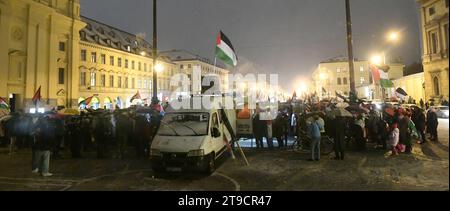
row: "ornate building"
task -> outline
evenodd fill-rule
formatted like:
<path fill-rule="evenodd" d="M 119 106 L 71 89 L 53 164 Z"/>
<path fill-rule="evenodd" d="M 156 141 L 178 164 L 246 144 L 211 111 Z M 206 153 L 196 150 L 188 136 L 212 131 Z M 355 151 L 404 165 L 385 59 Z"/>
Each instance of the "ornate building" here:
<path fill-rule="evenodd" d="M 147 103 L 144 101 L 130 102 L 131 97 L 139 91 L 143 99 L 151 99 L 152 89 L 153 62 L 151 52 L 152 46 L 141 36 L 135 35 L 94 20 L 80 16 L 80 0 L 0 0 L 0 96 L 9 100 L 12 110 L 21 109 L 27 110 L 35 107 L 31 100 L 36 91 L 40 86 L 42 99 L 39 105 L 47 110 L 57 106 L 71 107 L 76 108 L 86 98 L 93 97 L 89 107 L 100 108 L 128 107 L 133 103 Z M 183 71 L 189 71 L 190 64 L 195 65 L 200 61 L 201 68 L 207 72 L 217 72 L 224 75 L 227 71 L 221 68 L 215 69 L 209 64 L 202 60 L 171 60 L 170 56 L 160 55 L 157 62 L 163 66 L 163 71 L 158 74 L 158 98 L 163 101 L 167 101 L 176 87 L 170 86 L 170 78 L 176 73 Z"/>
<path fill-rule="evenodd" d="M 443 99 L 449 99 L 449 63 L 448 59 L 449 49 L 449 36 L 448 32 L 449 28 L 449 0 L 417 0 L 420 4 L 421 23 L 423 48 L 423 59 L 425 83 L 425 95 L 428 100 L 432 99 L 438 102 Z"/>

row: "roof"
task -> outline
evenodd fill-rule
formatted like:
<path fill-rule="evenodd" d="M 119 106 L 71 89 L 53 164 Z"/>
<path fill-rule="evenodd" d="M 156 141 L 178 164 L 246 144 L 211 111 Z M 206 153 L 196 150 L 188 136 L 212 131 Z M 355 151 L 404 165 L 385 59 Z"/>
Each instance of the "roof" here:
<path fill-rule="evenodd" d="M 81 20 L 87 24 L 85 28 L 80 31 L 81 40 L 84 41 L 127 52 L 140 55 L 143 51 L 148 56 L 152 56 L 152 45 L 148 42 L 141 36 L 130 33 L 116 28 L 92 19 L 82 16 L 81 15 Z"/>
<path fill-rule="evenodd" d="M 212 65 L 213 67 L 214 65 L 214 63 L 210 61 L 210 60 L 192 52 L 185 50 L 181 50 L 173 49 L 175 50 L 164 51 L 160 52 L 161 55 L 168 58 L 173 61 L 177 61 L 181 62 L 182 61 L 191 61 L 195 60 Z M 224 69 L 226 69 L 218 64 L 215 65 L 220 68 Z"/>
<path fill-rule="evenodd" d="M 336 56 L 338 57 L 334 57 L 330 59 L 319 62 L 322 64 L 323 63 L 333 63 L 344 62 L 348 62 L 348 57 L 340 56 Z M 360 60 L 357 58 L 355 58 L 354 61 L 357 62 L 361 62 L 366 60 Z"/>

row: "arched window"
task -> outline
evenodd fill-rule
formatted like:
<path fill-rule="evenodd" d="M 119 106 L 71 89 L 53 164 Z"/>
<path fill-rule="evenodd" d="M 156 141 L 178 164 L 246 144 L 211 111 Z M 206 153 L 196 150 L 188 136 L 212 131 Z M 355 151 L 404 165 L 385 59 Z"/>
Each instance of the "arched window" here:
<path fill-rule="evenodd" d="M 337 84 L 340 85 L 342 84 L 342 82 L 341 78 L 337 78 Z"/>
<path fill-rule="evenodd" d="M 348 83 L 347 78 L 344 77 L 343 80 L 344 85 L 347 85 Z"/>
<path fill-rule="evenodd" d="M 438 96 L 440 95 L 440 86 L 439 79 L 440 78 L 436 77 L 433 79 L 434 91 L 435 95 Z"/>

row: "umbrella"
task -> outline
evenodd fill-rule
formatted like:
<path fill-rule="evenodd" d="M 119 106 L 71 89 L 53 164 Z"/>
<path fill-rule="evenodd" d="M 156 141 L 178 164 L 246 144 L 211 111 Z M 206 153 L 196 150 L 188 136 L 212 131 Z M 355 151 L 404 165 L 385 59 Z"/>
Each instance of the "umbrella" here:
<path fill-rule="evenodd" d="M 80 115 L 80 111 L 76 109 L 67 108 L 59 111 L 58 110 L 58 114 L 63 115 Z"/>
<path fill-rule="evenodd" d="M 336 108 L 338 109 L 334 109 L 332 112 L 332 114 L 336 116 L 337 117 L 353 117 L 352 113 L 351 113 L 345 109 L 343 108 Z"/>
<path fill-rule="evenodd" d="M 396 93 L 398 93 L 400 95 L 404 96 L 408 96 L 407 92 L 402 89 L 403 88 L 398 88 L 397 90 L 396 88 Z"/>
<path fill-rule="evenodd" d="M 358 105 L 353 105 L 355 106 L 350 106 L 346 108 L 345 109 L 350 112 L 353 113 L 369 113 L 370 111 L 368 109 L 361 107 Z"/>

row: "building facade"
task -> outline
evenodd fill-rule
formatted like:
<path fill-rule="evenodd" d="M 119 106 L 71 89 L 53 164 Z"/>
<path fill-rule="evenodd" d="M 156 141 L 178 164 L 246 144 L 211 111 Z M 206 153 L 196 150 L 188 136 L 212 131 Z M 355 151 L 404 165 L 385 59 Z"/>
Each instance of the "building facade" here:
<path fill-rule="evenodd" d="M 32 99 L 37 89 L 41 87 L 41 100 L 38 107 L 47 110 L 60 106 L 78 108 L 85 99 L 92 97 L 89 107 L 111 109 L 117 107 L 127 107 L 133 104 L 147 104 L 153 95 L 153 71 L 152 46 L 141 36 L 130 33 L 80 15 L 80 5 L 79 0 L 0 0 L 0 97 L 8 99 L 12 110 L 22 109 L 26 111 L 35 107 Z M 180 72 L 191 74 L 194 66 L 200 67 L 203 73 L 216 73 L 223 76 L 229 72 L 222 68 L 215 68 L 209 63 L 199 57 L 195 59 L 184 60 L 188 58 L 170 60 L 170 56 L 159 54 L 157 63 L 163 67 L 162 72 L 158 73 L 158 98 L 162 101 L 172 100 L 172 92 L 178 87 L 170 85 L 170 80 L 173 75 Z M 129 101 L 139 90 L 142 100 Z"/>
<path fill-rule="evenodd" d="M 313 73 L 312 77 L 313 81 L 314 91 L 322 98 L 332 97 L 332 98 L 336 97 L 336 92 L 342 95 L 348 96 L 350 92 L 350 76 L 348 58 L 334 58 L 329 60 L 321 62 L 318 67 Z M 369 61 L 363 60 L 355 60 L 354 64 L 355 76 L 355 83 L 356 87 L 366 87 L 373 83 L 372 74 L 369 65 L 370 65 Z M 390 78 L 398 78 L 403 76 L 403 71 L 404 65 L 397 63 L 389 64 L 390 68 L 389 73 Z M 360 97 L 362 93 L 358 92 Z"/>
<path fill-rule="evenodd" d="M 193 81 L 194 73 L 193 75 L 195 69 L 201 72 L 201 77 L 210 76 L 216 77 L 220 80 L 220 84 L 217 91 L 226 92 L 228 89 L 228 78 L 229 70 L 224 68 L 219 65 L 213 63 L 207 59 L 188 51 L 184 50 L 172 50 L 168 51 L 161 52 L 161 55 L 172 61 L 177 65 L 178 73 L 186 74 L 191 82 L 191 86 L 182 89 L 179 95 L 194 94 L 201 94 L 199 93 L 193 93 L 193 90 L 202 90 L 202 86 L 194 87 Z M 202 80 L 199 77 L 198 80 Z"/>
<path fill-rule="evenodd" d="M 74 94 L 80 88 L 76 82 L 71 82 L 71 78 L 78 78 L 77 70 L 79 66 L 79 32 L 86 25 L 81 21 L 79 0 L 0 0 L 0 96 L 8 100 L 12 109 L 25 109 L 33 106 L 31 100 L 38 87 L 41 87 L 41 107 L 45 105 L 70 104 L 71 100 L 77 98 Z"/>
<path fill-rule="evenodd" d="M 448 59 L 449 49 L 449 0 L 418 0 L 420 5 L 421 23 L 423 50 L 423 60 L 425 83 L 425 96 L 427 100 L 435 100 L 438 102 L 443 99 L 449 99 L 449 63 Z"/>
<path fill-rule="evenodd" d="M 419 73 L 411 75 L 406 76 L 396 79 L 392 80 L 393 84 L 394 84 L 394 88 L 388 89 L 386 91 L 386 99 L 391 99 L 397 97 L 395 92 L 397 88 L 401 88 L 408 93 L 408 98 L 410 97 L 418 103 L 422 98 L 425 102 L 425 82 L 424 73 Z M 357 88 L 358 96 L 359 98 L 369 100 L 369 101 L 376 100 L 382 100 L 382 91 L 380 87 L 372 84 L 365 86 L 361 86 Z M 405 99 L 406 101 L 409 99 Z"/>

